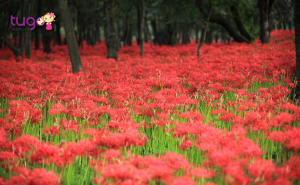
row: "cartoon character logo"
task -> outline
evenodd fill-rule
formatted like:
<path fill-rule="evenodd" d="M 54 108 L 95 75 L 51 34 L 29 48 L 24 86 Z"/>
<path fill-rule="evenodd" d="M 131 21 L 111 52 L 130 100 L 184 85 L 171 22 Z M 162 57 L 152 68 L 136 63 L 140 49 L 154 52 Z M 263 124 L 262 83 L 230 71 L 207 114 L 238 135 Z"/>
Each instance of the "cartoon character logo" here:
<path fill-rule="evenodd" d="M 49 12 L 47 13 L 43 16 L 38 18 L 38 25 L 41 26 L 43 26 L 46 22 L 46 30 L 52 30 L 52 22 L 56 20 L 53 19 L 57 16 L 53 15 L 55 14 L 51 12 L 50 14 Z"/>

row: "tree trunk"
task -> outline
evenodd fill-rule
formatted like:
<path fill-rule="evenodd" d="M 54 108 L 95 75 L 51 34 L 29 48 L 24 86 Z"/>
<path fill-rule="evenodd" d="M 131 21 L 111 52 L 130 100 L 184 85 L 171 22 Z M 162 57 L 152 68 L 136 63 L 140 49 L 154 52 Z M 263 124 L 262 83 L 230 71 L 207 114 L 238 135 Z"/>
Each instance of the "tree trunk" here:
<path fill-rule="evenodd" d="M 129 12 L 126 13 L 126 18 L 125 23 L 126 21 L 125 26 L 126 26 L 124 36 L 124 45 L 128 45 L 128 41 L 130 29 L 130 17 L 131 13 Z"/>
<path fill-rule="evenodd" d="M 196 38 L 195 39 L 195 43 L 198 43 L 199 41 L 199 28 L 200 27 L 196 26 L 195 33 Z"/>
<path fill-rule="evenodd" d="M 262 44 L 264 44 L 269 43 L 269 39 L 268 30 L 269 26 L 268 22 L 269 18 L 268 11 L 269 13 L 268 7 L 269 9 L 269 0 L 262 0 L 264 1 L 259 1 L 260 19 L 260 39 Z"/>
<path fill-rule="evenodd" d="M 117 60 L 116 43 L 116 37 L 115 22 L 114 10 L 115 2 L 114 0 L 105 0 L 106 8 L 106 16 L 107 34 L 108 38 L 107 43 L 107 58 L 112 58 L 116 60 Z"/>
<path fill-rule="evenodd" d="M 141 29 L 140 31 L 141 24 L 140 26 L 141 20 L 141 9 L 138 3 L 137 8 L 137 22 L 138 20 L 137 25 L 138 30 L 137 28 L 138 31 L 137 34 L 138 34 L 137 39 L 137 44 L 140 45 L 141 41 L 140 43 L 141 37 Z M 141 0 L 137 1 L 140 2 L 140 1 Z"/>
<path fill-rule="evenodd" d="M 145 22 L 144 24 L 145 16 L 145 5 L 144 0 L 141 0 L 140 9 L 140 26 L 139 24 L 140 28 L 139 26 L 140 38 L 140 55 L 143 56 L 144 54 L 144 26 Z"/>
<path fill-rule="evenodd" d="M 151 48 L 152 46 L 152 36 L 149 30 L 148 23 L 147 25 L 147 20 L 145 17 L 145 25 L 147 33 L 148 37 L 149 35 L 150 43 Z"/>
<path fill-rule="evenodd" d="M 132 46 L 132 23 L 130 23 L 129 30 L 129 34 L 127 42 L 129 46 Z"/>
<path fill-rule="evenodd" d="M 240 32 L 237 32 L 235 28 L 232 26 L 230 22 L 229 22 L 220 15 L 212 15 L 211 14 L 209 22 L 210 21 L 212 23 L 216 23 L 223 27 L 228 33 L 236 42 L 244 42 L 249 43 L 249 40 L 247 39 L 243 36 L 238 33 Z"/>
<path fill-rule="evenodd" d="M 200 51 L 205 41 L 206 35 L 206 31 L 208 27 L 209 19 L 210 21 L 210 16 L 212 9 L 212 4 L 211 0 L 209 0 L 210 6 L 208 14 L 207 21 L 205 27 L 205 28 L 202 35 L 201 36 L 201 42 L 198 46 L 197 53 L 197 57 L 200 58 Z M 202 9 L 202 0 L 200 3 L 200 7 L 198 4 L 198 8 L 201 13 Z M 198 2 L 197 1 L 197 0 L 196 1 L 196 6 Z"/>
<path fill-rule="evenodd" d="M 61 0 L 57 1 L 59 2 L 60 13 L 63 23 L 66 35 L 67 42 L 69 54 L 72 66 L 72 72 L 75 73 L 79 72 L 82 67 L 81 59 L 80 56 L 76 42 L 75 32 L 71 18 L 72 17 L 70 13 L 68 8 L 67 1 L 65 0 Z"/>
<path fill-rule="evenodd" d="M 155 20 L 151 20 L 151 25 L 153 32 L 154 37 L 156 37 L 157 35 L 157 30 L 156 21 Z M 156 38 L 154 38 L 154 39 L 155 39 Z M 154 44 L 155 44 L 155 43 L 154 42 Z"/>
<path fill-rule="evenodd" d="M 295 38 L 296 56 L 296 68 L 293 80 L 295 82 L 295 86 L 292 90 L 290 96 L 290 97 L 292 100 L 297 99 L 299 99 L 300 95 L 299 92 L 300 94 L 300 1 L 296 0 L 295 2 L 294 13 L 294 18 L 295 34 Z"/>
<path fill-rule="evenodd" d="M 252 37 L 251 36 L 245 28 L 243 24 L 241 19 L 240 18 L 239 12 L 237 8 L 235 6 L 231 6 L 230 9 L 234 17 L 234 19 L 239 30 L 242 36 L 243 36 L 251 42 L 254 41 L 254 38 Z"/>
<path fill-rule="evenodd" d="M 215 43 L 219 43 L 219 32 L 217 31 L 215 35 Z"/>
<path fill-rule="evenodd" d="M 31 31 L 27 29 L 29 29 L 29 26 L 26 26 L 27 30 L 26 28 L 25 44 L 25 54 L 28 59 L 32 58 L 31 57 Z M 34 0 L 29 0 L 28 5 L 28 16 L 26 17 L 31 17 L 33 16 L 33 12 Z"/>
<path fill-rule="evenodd" d="M 39 50 L 40 46 L 40 27 L 38 26 L 36 26 L 35 31 L 35 50 Z M 40 17 L 41 15 L 42 3 L 41 1 L 43 0 L 36 0 L 38 1 L 37 10 L 37 17 Z"/>
<path fill-rule="evenodd" d="M 292 22 L 290 20 L 288 24 L 289 25 L 289 29 L 291 32 L 292 28 Z"/>
<path fill-rule="evenodd" d="M 23 39 L 25 28 L 26 27 L 22 27 L 20 32 L 19 35 L 19 43 L 18 47 L 20 52 L 20 56 L 24 57 L 23 56 L 24 47 L 23 40 Z M 21 3 L 21 16 L 22 18 L 25 17 L 25 0 L 22 0 Z"/>
<path fill-rule="evenodd" d="M 115 34 L 116 32 L 115 36 L 116 50 L 116 51 L 120 51 L 120 46 L 121 48 L 118 34 L 118 28 L 116 23 L 116 21 L 114 25 L 115 29 Z"/>
<path fill-rule="evenodd" d="M 78 38 L 78 45 L 80 48 L 80 45 L 83 49 L 83 32 L 82 34 L 83 30 L 83 26 L 82 15 L 80 11 L 78 11 L 77 14 L 77 22 Z"/>
<path fill-rule="evenodd" d="M 95 34 L 96 38 L 96 40 L 98 43 L 102 43 L 101 42 L 100 30 L 99 27 L 100 27 L 99 23 L 96 23 L 96 29 L 95 27 L 96 36 Z"/>
<path fill-rule="evenodd" d="M 284 20 L 283 25 L 284 30 L 288 30 L 286 28 L 286 22 Z"/>
<path fill-rule="evenodd" d="M 43 52 L 48 54 L 51 53 L 51 41 L 53 37 L 52 35 L 52 31 L 44 30 L 43 31 L 43 36 L 42 40 L 43 44 Z"/>
<path fill-rule="evenodd" d="M 57 43 L 58 45 L 62 45 L 61 40 L 61 32 L 60 34 L 61 24 L 60 26 L 61 22 L 59 19 L 58 22 L 57 20 L 55 24 L 56 28 L 56 35 Z"/>
<path fill-rule="evenodd" d="M 13 30 L 13 31 L 14 44 L 17 48 L 17 42 L 18 32 Z"/>
<path fill-rule="evenodd" d="M 86 37 L 87 45 L 91 45 L 91 43 L 90 40 L 91 42 L 90 37 L 90 30 L 91 32 L 90 28 L 91 24 L 90 26 L 90 19 L 88 19 L 86 25 L 86 32 L 87 30 Z"/>

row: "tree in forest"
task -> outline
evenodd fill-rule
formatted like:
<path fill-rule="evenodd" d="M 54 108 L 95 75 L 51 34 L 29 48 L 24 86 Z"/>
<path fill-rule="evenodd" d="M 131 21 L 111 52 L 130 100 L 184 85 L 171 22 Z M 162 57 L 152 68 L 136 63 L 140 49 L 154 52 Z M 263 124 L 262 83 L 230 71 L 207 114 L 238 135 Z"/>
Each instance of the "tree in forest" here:
<path fill-rule="evenodd" d="M 1 42 L 3 41 L 7 46 L 13 52 L 16 57 L 21 56 L 23 56 L 19 48 L 12 43 L 7 37 L 8 31 L 8 29 L 10 25 L 10 15 L 16 15 L 18 10 L 19 10 L 19 2 L 15 1 L 9 2 L 11 1 L 2 1 L 0 5 L 1 9 L 2 8 L 0 12 L 1 12 L 0 25 L 0 37 Z"/>
<path fill-rule="evenodd" d="M 68 49 L 72 67 L 72 72 L 75 73 L 79 72 L 82 67 L 81 59 L 76 41 L 75 33 L 71 17 L 72 17 L 68 8 L 67 1 L 68 0 L 60 0 L 58 1 L 59 3 L 60 13 L 63 23 L 67 41 Z"/>
<path fill-rule="evenodd" d="M 145 12 L 145 4 L 144 0 L 140 0 L 140 23 L 139 27 L 140 37 L 140 55 L 143 56 L 144 54 L 144 28 Z"/>
<path fill-rule="evenodd" d="M 269 19 L 273 4 L 274 4 L 275 0 L 258 0 L 258 5 L 260 13 L 260 39 L 263 45 L 264 44 L 269 43 L 269 36 L 270 32 L 268 35 L 269 29 Z"/>
<path fill-rule="evenodd" d="M 28 25 L 25 33 L 25 54 L 28 59 L 31 58 L 31 31 L 28 30 Z M 33 14 L 34 0 L 29 0 L 28 5 L 28 13 L 27 17 L 32 17 Z"/>
<path fill-rule="evenodd" d="M 206 23 L 205 28 L 202 35 L 201 36 L 201 40 L 199 46 L 198 44 L 197 57 L 200 58 L 200 52 L 201 48 L 205 42 L 206 34 L 207 29 L 210 18 L 211 13 L 212 9 L 212 4 L 211 0 L 209 0 L 210 6 L 207 19 Z M 203 12 L 202 7 L 202 0 L 200 2 L 196 0 L 196 3 L 195 3 L 201 13 L 202 10 Z"/>
<path fill-rule="evenodd" d="M 115 17 L 114 13 L 115 9 L 115 1 L 113 0 L 105 0 L 105 32 L 106 36 L 107 54 L 107 58 L 112 58 L 116 60 L 117 60 L 117 54 L 116 49 L 117 51 L 116 40 Z"/>
<path fill-rule="evenodd" d="M 296 57 L 296 68 L 293 80 L 295 82 L 295 86 L 292 90 L 290 96 L 290 97 L 292 100 L 300 98 L 300 1 L 296 0 L 294 10 L 294 16 L 295 34 L 295 39 Z"/>

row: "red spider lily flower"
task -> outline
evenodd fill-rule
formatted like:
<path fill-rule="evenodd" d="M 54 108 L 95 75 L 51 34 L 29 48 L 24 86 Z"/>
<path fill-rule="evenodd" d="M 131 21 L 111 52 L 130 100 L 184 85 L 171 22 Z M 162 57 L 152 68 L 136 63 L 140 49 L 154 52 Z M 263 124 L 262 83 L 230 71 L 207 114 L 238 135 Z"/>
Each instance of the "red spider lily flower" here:
<path fill-rule="evenodd" d="M 105 153 L 105 154 L 104 158 L 111 162 L 112 162 L 112 160 L 116 158 L 120 158 L 122 155 L 119 151 L 112 149 L 108 151 Z"/>
<path fill-rule="evenodd" d="M 207 179 L 212 178 L 216 176 L 214 171 L 210 170 L 210 171 L 203 168 L 194 168 L 191 172 L 191 176 L 195 177 L 199 177 Z"/>
<path fill-rule="evenodd" d="M 32 137 L 31 135 L 26 134 L 21 137 L 17 139 L 15 139 L 12 143 L 11 148 L 12 146 L 11 150 L 13 150 L 15 154 L 19 156 L 19 157 L 23 157 L 24 155 L 32 150 L 34 151 L 35 150 L 41 145 L 41 142 L 36 137 Z"/>
<path fill-rule="evenodd" d="M 190 166 L 189 162 L 185 159 L 184 160 L 183 156 L 174 152 L 167 152 L 165 156 L 163 158 L 166 163 L 171 169 L 176 170 L 176 171 L 180 169 L 187 170 L 191 167 Z"/>
<path fill-rule="evenodd" d="M 0 162 L 7 161 L 10 159 L 13 159 L 18 157 L 14 154 L 15 153 L 5 151 L 0 151 Z"/>
<path fill-rule="evenodd" d="M 43 134 L 54 135 L 59 135 L 62 133 L 59 131 L 60 127 L 58 126 L 52 126 L 48 128 L 43 131 Z"/>
<path fill-rule="evenodd" d="M 18 167 L 18 172 L 19 176 L 14 176 L 10 178 L 10 179 L 6 181 L 6 184 L 16 185 L 19 184 L 23 184 L 42 185 L 59 185 L 59 177 L 57 177 L 54 173 L 50 171 L 46 171 L 46 170 L 42 168 L 43 169 L 38 168 L 31 171 L 30 171 L 26 168 L 22 168 Z"/>
<path fill-rule="evenodd" d="M 183 185 L 181 184 L 190 185 L 195 185 L 196 183 L 191 179 L 189 178 L 191 177 L 176 177 L 178 178 L 174 178 L 171 184 L 172 185 Z"/>

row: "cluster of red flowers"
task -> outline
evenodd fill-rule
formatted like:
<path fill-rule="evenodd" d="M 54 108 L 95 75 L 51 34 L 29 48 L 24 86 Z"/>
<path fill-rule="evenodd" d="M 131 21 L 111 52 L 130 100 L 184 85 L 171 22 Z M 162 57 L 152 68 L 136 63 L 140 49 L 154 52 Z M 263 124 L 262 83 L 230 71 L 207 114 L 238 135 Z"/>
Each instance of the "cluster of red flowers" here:
<path fill-rule="evenodd" d="M 203 46 L 200 59 L 196 57 L 197 44 L 193 43 L 185 46 L 151 46 L 145 43 L 145 55 L 141 58 L 137 45 L 122 47 L 118 55 L 118 61 L 106 58 L 106 47 L 104 42 L 93 47 L 85 45 L 79 49 L 83 65 L 82 71 L 75 75 L 71 73 L 67 46 L 55 46 L 50 54 L 46 55 L 40 51 L 32 51 L 32 59 L 15 58 L 8 48 L 0 49 L 0 158 L 1 170 L 9 172 L 9 179 L 0 178 L 0 184 L 60 184 L 63 169 L 69 165 L 74 165 L 78 158 L 86 159 L 95 171 L 95 183 L 102 184 L 109 182 L 116 184 L 147 184 L 154 181 L 172 185 L 187 184 L 195 184 L 205 179 L 209 182 L 215 182 L 214 179 L 221 179 L 229 184 L 291 184 L 300 178 L 299 168 L 300 164 L 300 132 L 298 127 L 300 119 L 300 108 L 291 103 L 287 97 L 293 84 L 290 79 L 295 71 L 295 60 L 294 31 L 281 31 L 272 31 L 270 44 L 262 45 L 258 41 L 252 44 L 232 43 L 228 45 L 217 43 Z M 196 150 L 203 155 L 203 164 L 188 162 L 193 157 L 167 151 L 165 155 L 142 156 L 128 152 L 130 148 L 142 148 L 151 145 L 150 140 L 155 139 L 157 144 L 164 134 L 176 139 L 176 151 L 189 151 Z M 265 143 L 273 143 L 283 146 L 288 155 L 282 155 L 282 163 L 278 164 L 270 159 L 263 159 L 266 152 L 276 152 L 280 150 L 265 151 L 267 147 L 260 146 Z M 30 168 L 34 165 L 56 165 L 57 171 L 49 171 L 42 168 Z M 253 135 L 261 137 L 253 139 Z"/>

